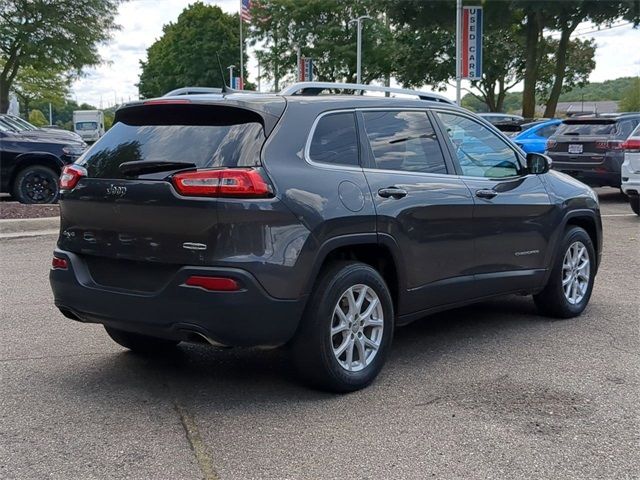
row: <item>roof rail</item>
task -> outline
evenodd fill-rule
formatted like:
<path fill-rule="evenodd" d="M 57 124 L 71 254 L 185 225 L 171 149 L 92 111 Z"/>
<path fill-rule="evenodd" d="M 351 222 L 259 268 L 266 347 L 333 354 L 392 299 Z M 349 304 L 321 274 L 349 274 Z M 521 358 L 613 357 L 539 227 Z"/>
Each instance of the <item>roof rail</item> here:
<path fill-rule="evenodd" d="M 222 93 L 222 89 L 213 87 L 182 87 L 173 90 L 164 94 L 163 97 L 184 95 L 199 94 Z"/>
<path fill-rule="evenodd" d="M 454 104 L 454 102 L 444 96 L 439 94 L 407 89 L 370 85 L 349 83 L 317 82 L 298 82 L 282 90 L 279 95 L 318 95 L 322 90 L 331 89 L 340 89 L 364 92 L 369 91 L 391 93 L 410 95 L 416 96 L 423 100 Z"/>

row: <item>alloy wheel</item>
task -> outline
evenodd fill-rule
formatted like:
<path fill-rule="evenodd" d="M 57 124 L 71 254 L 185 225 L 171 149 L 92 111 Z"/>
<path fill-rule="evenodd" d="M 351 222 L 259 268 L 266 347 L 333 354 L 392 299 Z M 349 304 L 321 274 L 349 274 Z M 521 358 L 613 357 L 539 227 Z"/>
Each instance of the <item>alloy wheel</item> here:
<path fill-rule="evenodd" d="M 585 296 L 589 286 L 590 276 L 590 263 L 588 251 L 585 245 L 580 241 L 576 241 L 570 245 L 565 254 L 562 267 L 562 285 L 565 297 L 570 304 L 574 305 L 580 303 Z"/>
<path fill-rule="evenodd" d="M 384 314 L 381 301 L 375 291 L 370 286 L 359 284 L 351 287 L 343 293 L 334 308 L 330 331 L 333 354 L 342 368 L 350 372 L 360 371 L 370 365 L 380 348 L 383 339 L 384 319 Z"/>

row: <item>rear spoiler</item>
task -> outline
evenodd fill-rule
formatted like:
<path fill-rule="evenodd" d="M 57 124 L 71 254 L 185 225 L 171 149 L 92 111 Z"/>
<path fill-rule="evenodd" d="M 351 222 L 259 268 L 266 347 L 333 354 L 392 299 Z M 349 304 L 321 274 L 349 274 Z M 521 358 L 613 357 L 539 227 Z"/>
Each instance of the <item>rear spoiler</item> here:
<path fill-rule="evenodd" d="M 286 102 L 282 97 L 272 96 L 260 96 L 270 101 L 256 101 L 233 99 L 229 97 L 208 97 L 203 95 L 195 97 L 181 96 L 170 98 L 165 97 L 128 103 L 117 109 L 115 113 L 114 123 L 121 122 L 132 125 L 228 125 L 257 122 L 263 125 L 265 132 L 265 136 L 269 136 L 285 109 Z"/>
<path fill-rule="evenodd" d="M 591 117 L 587 118 L 583 117 L 578 117 L 576 118 L 567 119 L 563 120 L 564 125 L 565 124 L 612 124 L 616 123 L 617 118 L 613 118 Z"/>

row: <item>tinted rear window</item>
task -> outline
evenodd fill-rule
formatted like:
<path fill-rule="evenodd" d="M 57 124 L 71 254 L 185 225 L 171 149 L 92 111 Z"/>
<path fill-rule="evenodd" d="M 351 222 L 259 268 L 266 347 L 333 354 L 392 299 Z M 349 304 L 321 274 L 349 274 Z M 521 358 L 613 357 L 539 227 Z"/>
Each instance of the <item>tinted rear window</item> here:
<path fill-rule="evenodd" d="M 309 151 L 309 156 L 312 161 L 325 163 L 356 166 L 359 164 L 358 149 L 358 140 L 354 113 L 350 112 L 345 112 L 341 113 L 329 114 L 320 118 L 314 132 Z"/>
<path fill-rule="evenodd" d="M 87 169 L 90 177 L 105 178 L 124 178 L 118 167 L 124 162 L 141 161 L 164 161 L 193 163 L 200 168 L 256 166 L 260 164 L 260 151 L 265 139 L 263 126 L 256 122 L 222 125 L 130 125 L 120 122 L 112 127 L 83 157 L 80 161 Z"/>
<path fill-rule="evenodd" d="M 607 136 L 613 134 L 616 128 L 615 122 L 604 123 L 588 122 L 583 123 L 562 123 L 558 128 L 555 135 L 580 135 L 603 136 Z"/>

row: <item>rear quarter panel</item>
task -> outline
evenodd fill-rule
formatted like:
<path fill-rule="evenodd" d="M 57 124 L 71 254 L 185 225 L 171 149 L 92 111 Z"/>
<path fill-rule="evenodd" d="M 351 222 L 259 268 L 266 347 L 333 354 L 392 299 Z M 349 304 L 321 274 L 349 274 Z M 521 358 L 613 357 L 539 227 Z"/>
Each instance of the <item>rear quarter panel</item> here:
<path fill-rule="evenodd" d="M 328 108 L 321 102 L 301 102 L 289 102 L 286 111 L 266 143 L 262 153 L 263 166 L 274 184 L 277 196 L 291 212 L 292 222 L 282 227 L 281 235 L 287 239 L 277 246 L 280 252 L 274 252 L 274 256 L 283 259 L 281 266 L 258 275 L 260 279 L 269 277 L 269 287 L 290 297 L 308 293 L 321 252 L 326 252 L 324 246 L 338 239 L 346 239 L 351 236 L 362 241 L 362 234 L 370 235 L 372 244 L 376 241 L 376 215 L 369 188 L 361 167 L 344 167 L 311 163 L 305 159 L 305 147 L 308 136 L 316 117 Z"/>

